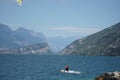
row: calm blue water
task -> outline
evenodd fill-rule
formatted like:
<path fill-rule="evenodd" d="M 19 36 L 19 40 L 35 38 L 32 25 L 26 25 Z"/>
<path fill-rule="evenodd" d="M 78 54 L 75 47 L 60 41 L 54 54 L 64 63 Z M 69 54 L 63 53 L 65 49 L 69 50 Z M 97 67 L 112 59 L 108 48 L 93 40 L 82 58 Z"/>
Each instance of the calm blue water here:
<path fill-rule="evenodd" d="M 102 73 L 109 71 L 116 71 L 114 70 L 120 71 L 120 57 L 94 57 L 86 56 L 88 57 L 80 56 L 55 56 L 49 55 L 45 56 L 41 55 L 0 55 L 0 80 L 94 80 L 94 77 Z M 81 72 L 82 73 L 77 75 L 75 74 L 69 74 L 61 73 L 60 70 L 63 69 L 65 64 L 67 64 L 69 65 L 71 70 L 76 70 Z"/>

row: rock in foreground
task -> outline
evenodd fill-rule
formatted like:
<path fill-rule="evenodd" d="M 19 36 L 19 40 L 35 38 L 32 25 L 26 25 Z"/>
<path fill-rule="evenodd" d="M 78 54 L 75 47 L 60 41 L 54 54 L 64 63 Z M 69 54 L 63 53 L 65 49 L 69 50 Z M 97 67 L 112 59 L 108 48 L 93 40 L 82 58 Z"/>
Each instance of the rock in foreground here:
<path fill-rule="evenodd" d="M 96 77 L 95 80 L 120 80 L 120 72 L 116 71 L 114 72 L 108 72 Z"/>

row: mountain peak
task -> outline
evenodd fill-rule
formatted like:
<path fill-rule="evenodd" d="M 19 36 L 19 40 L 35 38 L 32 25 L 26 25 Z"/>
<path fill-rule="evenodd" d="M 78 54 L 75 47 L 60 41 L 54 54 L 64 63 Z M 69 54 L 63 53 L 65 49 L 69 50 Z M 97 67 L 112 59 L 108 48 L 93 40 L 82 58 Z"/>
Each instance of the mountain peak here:
<path fill-rule="evenodd" d="M 26 29 L 22 27 L 17 29 L 18 30 L 12 31 L 9 26 L 4 24 L 0 24 L 0 48 L 4 48 L 2 47 L 7 48 L 12 48 L 16 47 L 14 48 L 21 47 L 31 45 L 33 44 L 46 42 L 46 37 L 45 39 L 44 34 L 43 36 L 41 32 L 41 35 L 39 32 L 39 34 L 31 30 Z"/>
<path fill-rule="evenodd" d="M 8 25 L 2 24 L 0 24 L 0 31 L 11 31 L 11 30 Z"/>
<path fill-rule="evenodd" d="M 34 31 L 26 29 L 26 28 L 21 27 L 16 30 L 14 31 L 19 32 L 34 32 Z"/>

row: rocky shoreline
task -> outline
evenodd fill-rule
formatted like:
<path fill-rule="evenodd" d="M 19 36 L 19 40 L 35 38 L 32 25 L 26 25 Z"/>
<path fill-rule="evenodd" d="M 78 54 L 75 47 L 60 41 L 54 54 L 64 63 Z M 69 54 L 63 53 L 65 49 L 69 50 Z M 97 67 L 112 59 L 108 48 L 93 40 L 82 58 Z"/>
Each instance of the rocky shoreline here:
<path fill-rule="evenodd" d="M 114 72 L 108 72 L 104 73 L 99 76 L 95 77 L 95 80 L 120 80 L 120 72 L 116 71 Z"/>

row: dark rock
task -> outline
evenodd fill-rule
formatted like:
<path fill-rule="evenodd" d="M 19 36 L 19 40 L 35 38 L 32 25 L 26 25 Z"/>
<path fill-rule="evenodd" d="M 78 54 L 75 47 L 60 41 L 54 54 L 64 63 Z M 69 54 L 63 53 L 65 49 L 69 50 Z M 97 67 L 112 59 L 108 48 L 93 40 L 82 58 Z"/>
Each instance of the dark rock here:
<path fill-rule="evenodd" d="M 101 75 L 96 77 L 95 80 L 120 80 L 120 72 L 116 71 L 114 72 L 107 72 Z"/>

